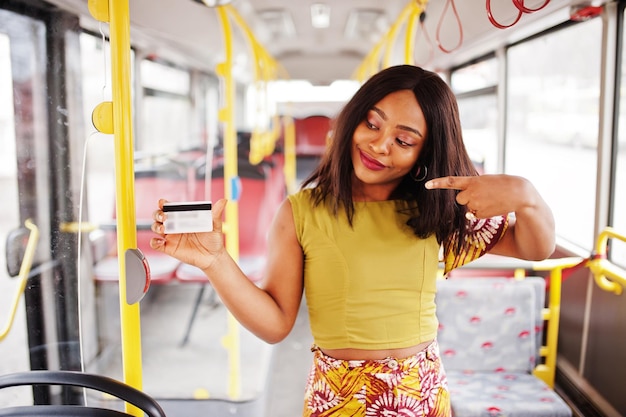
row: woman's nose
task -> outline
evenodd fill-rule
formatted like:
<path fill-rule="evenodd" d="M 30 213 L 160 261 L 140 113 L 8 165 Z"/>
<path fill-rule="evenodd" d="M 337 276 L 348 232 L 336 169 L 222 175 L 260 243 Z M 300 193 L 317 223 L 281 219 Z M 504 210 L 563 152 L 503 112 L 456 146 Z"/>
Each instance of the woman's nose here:
<path fill-rule="evenodd" d="M 393 143 L 393 139 L 392 135 L 387 134 L 381 131 L 381 134 L 371 141 L 369 145 L 372 150 L 373 151 L 380 154 L 388 154 Z"/>

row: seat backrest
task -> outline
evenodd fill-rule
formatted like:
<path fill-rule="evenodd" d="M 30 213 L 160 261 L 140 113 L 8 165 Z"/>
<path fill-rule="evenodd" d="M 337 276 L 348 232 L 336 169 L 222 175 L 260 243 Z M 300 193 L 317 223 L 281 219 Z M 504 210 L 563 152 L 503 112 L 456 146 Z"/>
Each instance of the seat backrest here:
<path fill-rule="evenodd" d="M 296 145 L 296 155 L 301 156 L 319 156 L 323 155 L 326 149 L 328 135 L 331 125 L 331 118 L 321 115 L 315 115 L 300 119 L 294 120 L 295 125 Z"/>
<path fill-rule="evenodd" d="M 119 381 L 105 376 L 72 371 L 29 371 L 0 376 L 0 389 L 9 387 L 31 385 L 66 385 L 92 389 L 111 395 L 137 407 L 146 413 L 148 417 L 166 417 L 165 413 L 158 403 L 147 394 Z M 23 406 L 0 409 L 0 416 L 57 416 L 72 417 L 84 416 L 103 417 L 126 416 L 132 415 L 123 412 L 97 407 L 70 405 L 33 405 L 31 406 Z"/>
<path fill-rule="evenodd" d="M 444 365 L 447 370 L 482 372 L 532 372 L 538 360 L 538 343 L 541 339 L 543 299 L 541 295 L 545 289 L 542 278 L 530 277 L 523 280 L 516 280 L 512 278 L 454 278 L 438 281 L 436 301 L 439 324 L 438 338 Z"/>
<path fill-rule="evenodd" d="M 158 199 L 163 198 L 169 201 L 185 201 L 189 199 L 188 190 L 187 175 L 176 168 L 164 168 L 136 170 L 135 175 L 135 196 L 136 218 L 139 229 L 137 233 L 137 247 L 145 253 L 149 253 L 153 252 L 149 244 L 150 239 L 156 235 L 150 230 L 146 230 L 140 226 L 152 223 L 152 216 L 157 206 Z"/>
<path fill-rule="evenodd" d="M 260 255 L 264 254 L 266 246 L 266 235 L 269 225 L 266 219 L 265 208 L 266 205 L 265 200 L 268 181 L 264 179 L 256 179 L 240 177 L 241 189 L 238 204 L 239 251 L 240 256 L 255 255 Z M 224 178 L 213 178 L 211 182 L 211 199 L 215 201 L 224 197 Z"/>
<path fill-rule="evenodd" d="M 156 235 L 149 229 L 149 225 L 153 222 L 152 216 L 157 207 L 158 199 L 163 198 L 169 201 L 185 201 L 189 199 L 188 188 L 188 180 L 186 174 L 182 172 L 178 167 L 172 166 L 166 166 L 164 167 L 154 167 L 139 169 L 135 170 L 135 181 L 134 185 L 135 197 L 135 210 L 137 229 L 137 247 L 145 254 L 156 253 L 150 246 L 149 241 Z M 110 255 L 116 255 L 116 233 L 109 233 Z M 114 212 L 114 218 L 118 216 Z"/>
<path fill-rule="evenodd" d="M 274 214 L 279 204 L 273 179 L 270 167 L 262 165 L 251 165 L 245 161 L 240 161 L 238 172 L 239 176 L 240 192 L 238 203 L 239 213 L 238 217 L 239 229 L 239 256 L 256 256 L 265 255 L 267 235 Z M 196 188 L 196 200 L 210 200 L 214 202 L 224 197 L 224 184 L 223 171 L 218 168 L 213 170 L 211 182 L 208 190 L 202 173 L 199 173 Z M 211 194 L 207 198 L 207 193 Z"/>

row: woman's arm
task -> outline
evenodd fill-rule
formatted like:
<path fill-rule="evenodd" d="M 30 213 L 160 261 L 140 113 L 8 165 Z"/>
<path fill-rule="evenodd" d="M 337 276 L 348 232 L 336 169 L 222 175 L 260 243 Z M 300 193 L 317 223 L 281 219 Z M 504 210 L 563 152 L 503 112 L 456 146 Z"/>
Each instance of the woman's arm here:
<path fill-rule="evenodd" d="M 517 192 L 520 198 L 520 203 L 514 211 L 514 215 L 509 217 L 509 226 L 506 232 L 500 240 L 489 253 L 531 260 L 543 260 L 552 255 L 555 249 L 555 225 L 553 213 L 531 183 L 524 179 L 520 181 L 515 183 L 513 192 Z"/>
<path fill-rule="evenodd" d="M 456 199 L 459 204 L 464 205 L 478 218 L 488 218 L 500 215 L 507 216 L 512 213 L 508 230 L 497 244 L 491 249 L 490 253 L 530 260 L 539 260 L 547 258 L 554 252 L 555 244 L 555 227 L 552 212 L 535 188 L 527 179 L 521 177 L 508 175 L 483 175 L 470 177 L 446 177 L 434 179 L 426 183 L 426 188 L 433 189 L 454 189 L 459 190 Z"/>
<path fill-rule="evenodd" d="M 249 280 L 226 250 L 223 243 L 222 218 L 226 200 L 220 200 L 213 205 L 213 232 L 163 235 L 163 223 L 165 216 L 162 211 L 163 199 L 154 215 L 155 221 L 151 229 L 162 236 L 152 239 L 151 247 L 189 264 L 194 265 L 202 269 L 225 305 L 240 323 L 260 338 L 269 343 L 277 343 L 286 337 L 292 328 L 296 318 L 302 296 L 303 253 L 295 235 L 295 227 L 290 203 L 286 200 L 280 207 L 270 229 L 268 240 L 267 264 L 264 278 L 260 287 Z"/>

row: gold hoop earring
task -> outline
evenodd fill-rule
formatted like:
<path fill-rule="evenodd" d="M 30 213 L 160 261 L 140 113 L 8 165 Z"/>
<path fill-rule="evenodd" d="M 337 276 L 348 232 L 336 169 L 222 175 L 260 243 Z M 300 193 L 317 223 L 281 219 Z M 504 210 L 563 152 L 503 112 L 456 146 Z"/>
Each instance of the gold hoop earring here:
<path fill-rule="evenodd" d="M 419 173 L 420 175 L 421 169 L 423 167 L 420 166 L 414 174 L 411 171 L 410 176 L 414 182 L 421 182 L 425 180 L 427 176 L 427 168 L 424 164 L 424 172 L 422 176 L 418 178 Z"/>

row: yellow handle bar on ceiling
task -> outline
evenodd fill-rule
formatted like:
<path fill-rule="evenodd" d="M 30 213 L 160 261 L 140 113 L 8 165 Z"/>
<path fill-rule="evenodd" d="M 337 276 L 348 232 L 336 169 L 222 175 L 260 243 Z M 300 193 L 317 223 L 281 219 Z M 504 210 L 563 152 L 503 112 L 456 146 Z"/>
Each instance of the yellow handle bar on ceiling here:
<path fill-rule="evenodd" d="M 397 36 L 403 26 L 406 26 L 406 32 L 404 50 L 404 63 L 409 64 L 413 64 L 414 47 L 415 43 L 414 34 L 420 14 L 425 10 L 428 0 L 410 0 L 401 12 L 399 16 L 377 44 L 371 50 L 353 74 L 353 78 L 363 82 L 370 76 L 377 72 L 382 68 L 389 67 L 392 63 L 392 57 Z M 380 53 L 384 48 L 385 52 L 381 63 Z"/>

